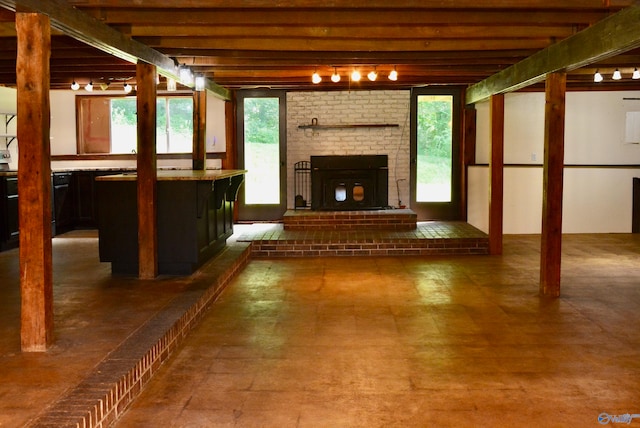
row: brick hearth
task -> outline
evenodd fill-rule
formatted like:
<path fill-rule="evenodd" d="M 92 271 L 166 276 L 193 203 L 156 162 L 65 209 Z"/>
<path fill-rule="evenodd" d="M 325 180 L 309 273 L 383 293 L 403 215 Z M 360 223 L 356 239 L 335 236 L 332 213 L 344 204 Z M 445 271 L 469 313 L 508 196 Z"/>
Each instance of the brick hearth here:
<path fill-rule="evenodd" d="M 292 230 L 281 224 L 266 224 L 256 228 L 250 228 L 238 237 L 238 241 L 251 242 L 251 256 L 257 258 L 280 257 L 347 256 L 394 256 L 417 255 L 453 255 L 488 254 L 488 238 L 486 234 L 465 222 L 444 222 L 434 221 L 417 223 L 415 228 L 410 230 L 384 230 L 366 226 L 355 229 L 338 228 L 336 215 L 332 214 L 330 225 L 333 229 L 323 229 L 316 227 Z"/>
<path fill-rule="evenodd" d="M 320 211 L 298 210 L 290 210 L 285 213 L 283 217 L 284 230 L 368 230 L 372 229 L 383 230 L 411 230 L 416 229 L 416 223 L 417 217 L 416 213 L 408 209 L 400 209 L 394 210 L 385 210 L 349 211 Z"/>

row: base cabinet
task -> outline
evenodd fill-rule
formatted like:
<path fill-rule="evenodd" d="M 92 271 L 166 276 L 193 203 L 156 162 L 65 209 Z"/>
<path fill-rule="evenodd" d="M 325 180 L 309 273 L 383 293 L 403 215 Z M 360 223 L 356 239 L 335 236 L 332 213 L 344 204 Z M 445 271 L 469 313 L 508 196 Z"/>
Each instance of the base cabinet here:
<path fill-rule="evenodd" d="M 70 182 L 70 189 L 73 200 L 73 207 L 72 222 L 74 228 L 97 228 L 99 213 L 96 177 L 107 175 L 123 174 L 124 170 L 110 170 L 108 171 L 75 171 Z"/>
<path fill-rule="evenodd" d="M 158 270 L 160 274 L 172 274 L 181 275 L 190 274 L 224 247 L 228 237 L 233 234 L 233 208 L 238 188 L 243 180 L 243 175 L 211 181 L 158 181 L 157 188 Z M 137 181 L 98 181 L 99 231 L 99 253 L 101 262 L 111 262 L 113 273 L 132 275 L 138 274 Z"/>
<path fill-rule="evenodd" d="M 96 229 L 98 225 L 98 217 L 99 213 L 97 197 L 96 177 L 105 175 L 122 174 L 125 170 L 111 170 L 83 171 L 53 172 L 51 182 L 52 236 L 67 232 L 74 229 Z M 0 178 L 0 251 L 14 248 L 19 245 L 18 202 L 18 177 L 9 176 Z"/>
<path fill-rule="evenodd" d="M 53 220 L 54 225 L 53 232 L 53 236 L 69 231 L 73 228 L 73 200 L 70 191 L 70 185 L 72 174 L 68 172 L 63 173 L 54 173 L 52 177 L 52 188 L 53 198 L 52 202 Z"/>
<path fill-rule="evenodd" d="M 2 177 L 0 180 L 0 250 L 5 250 L 10 248 L 14 248 L 19 244 L 18 200 L 17 177 Z"/>

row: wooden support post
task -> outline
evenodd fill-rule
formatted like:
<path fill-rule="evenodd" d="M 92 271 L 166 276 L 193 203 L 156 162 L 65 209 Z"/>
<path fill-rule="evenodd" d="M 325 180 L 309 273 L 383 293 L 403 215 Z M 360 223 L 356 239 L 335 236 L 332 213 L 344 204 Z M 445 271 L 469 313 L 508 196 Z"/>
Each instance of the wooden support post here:
<path fill-rule="evenodd" d="M 563 176 L 564 162 L 565 101 L 566 87 L 566 72 L 557 72 L 548 75 L 546 80 L 545 125 L 543 181 L 543 201 L 542 224 L 540 286 L 540 295 L 558 297 L 560 292 L 562 225 Z"/>
<path fill-rule="evenodd" d="M 136 80 L 137 84 L 137 189 L 138 227 L 139 279 L 153 279 L 158 275 L 157 242 L 157 184 L 156 125 L 156 66 L 140 62 L 137 66 Z"/>
<path fill-rule="evenodd" d="M 225 132 L 226 136 L 225 157 L 222 161 L 222 169 L 238 169 L 238 150 L 236 138 L 236 98 L 236 93 L 231 91 L 231 100 L 225 102 Z M 233 221 L 237 222 L 239 217 L 238 204 L 234 204 L 233 217 Z"/>
<path fill-rule="evenodd" d="M 16 71 L 17 75 L 17 136 L 20 143 L 18 162 L 19 221 L 20 229 L 19 245 L 21 304 L 21 349 L 25 352 L 43 352 L 53 341 L 53 310 L 51 220 L 50 118 L 50 104 L 49 91 L 50 73 L 51 31 L 49 18 L 45 15 L 30 13 L 16 13 L 17 49 Z"/>
<path fill-rule="evenodd" d="M 466 106 L 463 111 L 464 113 L 463 147 L 463 159 L 464 165 L 471 165 L 476 163 L 476 140 L 477 118 L 477 113 L 474 105 L 470 106 Z"/>
<path fill-rule="evenodd" d="M 193 91 L 193 137 L 192 160 L 192 170 L 204 170 L 206 163 L 206 128 L 207 100 L 207 91 Z"/>
<path fill-rule="evenodd" d="M 490 102 L 491 130 L 490 178 L 489 224 L 489 253 L 493 255 L 502 254 L 503 240 L 503 191 L 504 147 L 504 94 L 492 95 Z"/>
<path fill-rule="evenodd" d="M 463 108 L 463 124 L 462 155 L 462 195 L 460 211 L 460 218 L 466 221 L 467 219 L 468 190 L 468 166 L 475 164 L 476 138 L 476 120 L 477 118 L 475 106 L 471 105 Z"/>
<path fill-rule="evenodd" d="M 237 156 L 236 131 L 236 99 L 235 92 L 232 92 L 231 97 L 231 101 L 225 101 L 225 134 L 226 136 L 225 157 L 222 162 L 222 169 L 238 169 L 237 159 L 238 155 Z"/>

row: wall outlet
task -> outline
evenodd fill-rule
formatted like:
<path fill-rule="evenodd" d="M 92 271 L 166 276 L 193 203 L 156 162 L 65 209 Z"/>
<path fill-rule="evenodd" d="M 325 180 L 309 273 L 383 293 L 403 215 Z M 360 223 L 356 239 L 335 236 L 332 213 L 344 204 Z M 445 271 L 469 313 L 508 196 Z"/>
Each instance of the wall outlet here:
<path fill-rule="evenodd" d="M 9 150 L 0 150 L 0 163 L 9 163 L 11 159 L 11 156 Z"/>
<path fill-rule="evenodd" d="M 535 161 L 533 162 L 537 161 L 537 154 L 535 153 L 531 153 L 531 161 Z"/>

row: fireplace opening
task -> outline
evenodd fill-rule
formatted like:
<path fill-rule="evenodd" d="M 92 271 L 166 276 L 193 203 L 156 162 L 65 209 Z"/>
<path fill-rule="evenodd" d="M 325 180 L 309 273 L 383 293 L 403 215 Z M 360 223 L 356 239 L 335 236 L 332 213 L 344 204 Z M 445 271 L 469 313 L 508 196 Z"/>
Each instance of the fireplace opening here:
<path fill-rule="evenodd" d="M 387 155 L 348 155 L 346 156 L 311 156 L 311 173 L 312 199 L 311 208 L 315 210 L 367 210 L 388 208 L 388 178 Z"/>

